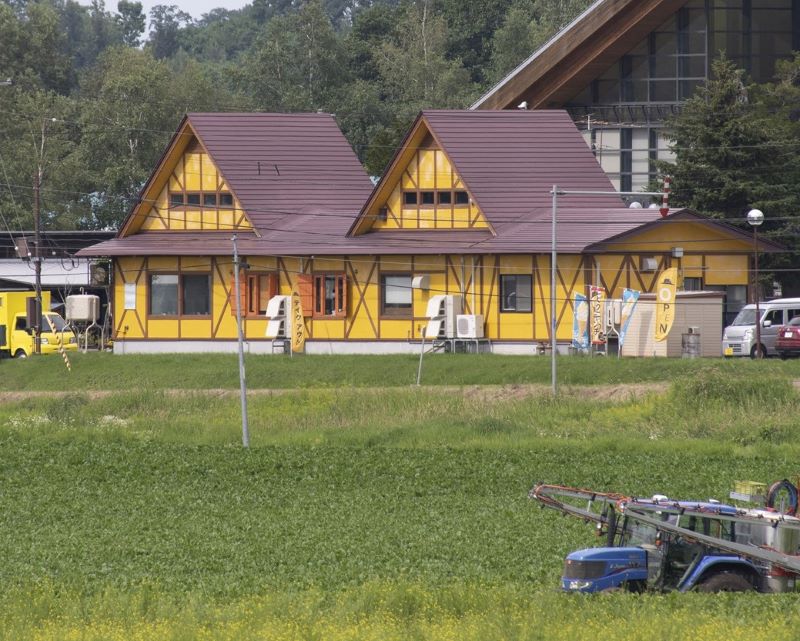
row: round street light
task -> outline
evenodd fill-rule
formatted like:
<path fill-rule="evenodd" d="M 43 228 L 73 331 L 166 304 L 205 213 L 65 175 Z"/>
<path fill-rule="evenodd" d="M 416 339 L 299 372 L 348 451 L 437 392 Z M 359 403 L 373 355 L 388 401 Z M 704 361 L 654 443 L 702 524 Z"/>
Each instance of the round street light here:
<path fill-rule="evenodd" d="M 753 227 L 754 249 L 754 293 L 756 309 L 756 347 L 755 356 L 760 359 L 763 356 L 761 342 L 761 323 L 759 298 L 760 298 L 758 282 L 759 281 L 758 268 L 758 227 L 764 222 L 764 215 L 762 211 L 757 209 L 752 209 L 747 214 L 747 222 Z"/>

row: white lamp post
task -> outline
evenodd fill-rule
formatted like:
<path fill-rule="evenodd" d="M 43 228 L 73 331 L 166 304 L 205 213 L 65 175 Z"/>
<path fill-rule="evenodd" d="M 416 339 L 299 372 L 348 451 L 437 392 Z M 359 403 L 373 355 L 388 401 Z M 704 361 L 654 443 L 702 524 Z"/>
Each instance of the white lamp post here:
<path fill-rule="evenodd" d="M 754 292 L 756 308 L 756 357 L 759 358 L 763 357 L 761 343 L 761 327 L 758 279 L 759 281 L 758 264 L 758 227 L 763 223 L 764 217 L 763 212 L 757 209 L 752 209 L 747 214 L 747 222 L 753 227 L 754 247 Z"/>

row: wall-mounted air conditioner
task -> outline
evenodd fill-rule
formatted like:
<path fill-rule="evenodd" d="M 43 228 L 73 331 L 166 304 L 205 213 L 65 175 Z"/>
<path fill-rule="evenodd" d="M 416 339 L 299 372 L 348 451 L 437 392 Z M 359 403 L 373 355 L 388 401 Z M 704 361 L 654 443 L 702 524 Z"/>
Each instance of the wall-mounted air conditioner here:
<path fill-rule="evenodd" d="M 459 314 L 457 317 L 457 337 L 461 339 L 476 339 L 484 337 L 484 319 L 483 315 L 465 315 Z"/>
<path fill-rule="evenodd" d="M 268 301 L 266 315 L 268 322 L 265 337 L 272 339 L 288 338 L 289 314 L 291 307 L 291 296 L 274 296 Z"/>
<path fill-rule="evenodd" d="M 412 289 L 428 290 L 430 287 L 430 277 L 427 273 L 423 275 L 417 275 L 412 277 Z"/>
<path fill-rule="evenodd" d="M 643 272 L 655 272 L 658 268 L 658 259 L 655 257 L 641 257 L 640 266 L 640 270 Z"/>
<path fill-rule="evenodd" d="M 457 295 L 437 295 L 429 299 L 426 311 L 427 323 L 424 336 L 426 340 L 447 339 L 456 338 L 456 316 L 462 312 L 462 297 Z"/>

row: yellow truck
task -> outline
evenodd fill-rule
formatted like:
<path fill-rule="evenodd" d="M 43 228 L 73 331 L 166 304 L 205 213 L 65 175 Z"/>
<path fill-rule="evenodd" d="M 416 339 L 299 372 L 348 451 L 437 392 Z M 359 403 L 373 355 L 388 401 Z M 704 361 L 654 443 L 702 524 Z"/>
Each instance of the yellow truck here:
<path fill-rule="evenodd" d="M 28 299 L 35 298 L 35 292 L 0 292 L 0 357 L 11 356 L 15 358 L 28 358 L 34 351 L 34 328 L 28 326 L 26 308 Z M 44 311 L 41 320 L 41 354 L 57 352 L 60 343 L 68 351 L 77 351 L 78 347 L 76 335 L 66 327 L 65 322 L 59 314 L 51 311 Z M 49 310 L 51 301 L 50 292 L 42 291 L 42 310 Z"/>

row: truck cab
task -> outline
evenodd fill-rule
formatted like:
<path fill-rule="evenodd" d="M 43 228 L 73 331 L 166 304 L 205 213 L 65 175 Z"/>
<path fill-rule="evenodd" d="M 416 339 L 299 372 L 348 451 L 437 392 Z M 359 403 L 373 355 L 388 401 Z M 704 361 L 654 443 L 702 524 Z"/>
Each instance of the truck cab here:
<path fill-rule="evenodd" d="M 40 321 L 42 329 L 40 339 L 40 350 L 42 354 L 50 354 L 58 351 L 59 343 L 68 351 L 77 351 L 78 346 L 76 337 L 72 330 L 66 328 L 66 323 L 60 315 L 54 312 L 44 312 Z M 14 318 L 13 329 L 10 334 L 10 340 L 8 346 L 8 352 L 15 358 L 27 358 L 35 351 L 34 340 L 34 328 L 28 326 L 26 314 L 17 314 Z M 0 349 L 4 348 L 0 344 Z"/>
<path fill-rule="evenodd" d="M 0 357 L 9 356 L 16 358 L 26 358 L 35 352 L 35 328 L 29 325 L 26 308 L 29 300 L 36 296 L 33 292 L 0 292 Z M 73 331 L 67 328 L 66 323 L 60 315 L 51 311 L 45 311 L 41 314 L 40 323 L 41 330 L 40 339 L 41 354 L 57 352 L 60 346 L 69 351 L 76 351 L 78 347 L 77 339 Z M 42 292 L 42 309 L 50 309 L 50 292 Z"/>
<path fill-rule="evenodd" d="M 566 591 L 595 592 L 622 589 L 632 591 L 656 590 L 667 591 L 676 590 L 684 592 L 694 589 L 701 591 L 741 591 L 761 588 L 765 572 L 748 559 L 688 540 L 679 535 L 665 532 L 652 525 L 640 522 L 628 515 L 610 519 L 606 536 L 606 546 L 575 551 L 567 556 L 562 577 L 562 589 Z M 663 522 L 730 541 L 737 541 L 734 524 L 730 521 L 713 518 L 713 513 L 705 514 L 698 512 L 707 506 L 718 512 L 736 514 L 734 507 L 685 501 L 686 513 L 664 512 L 661 516 Z"/>

